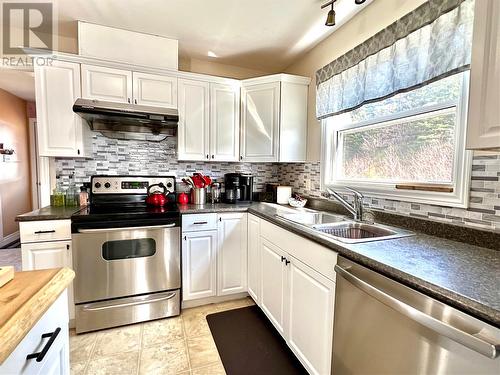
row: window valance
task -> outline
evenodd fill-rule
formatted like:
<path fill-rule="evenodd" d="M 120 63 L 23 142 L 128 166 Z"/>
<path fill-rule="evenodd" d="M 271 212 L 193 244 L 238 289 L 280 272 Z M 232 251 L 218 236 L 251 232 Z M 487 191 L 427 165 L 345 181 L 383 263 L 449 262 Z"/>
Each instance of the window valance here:
<path fill-rule="evenodd" d="M 407 91 L 470 68 L 474 0 L 430 0 L 344 55 L 333 61 L 316 72 L 317 95 L 316 100 L 316 118 L 321 119 L 357 108 L 364 104 L 387 98 L 401 92 Z"/>

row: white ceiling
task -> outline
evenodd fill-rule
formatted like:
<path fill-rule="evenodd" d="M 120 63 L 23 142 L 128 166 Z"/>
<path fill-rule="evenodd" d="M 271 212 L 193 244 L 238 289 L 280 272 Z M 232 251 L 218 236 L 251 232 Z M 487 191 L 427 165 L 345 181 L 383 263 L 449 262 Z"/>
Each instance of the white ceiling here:
<path fill-rule="evenodd" d="M 362 6 L 354 4 L 354 0 L 338 0 L 335 6 L 337 14 L 337 26 L 331 28 L 324 25 L 328 9 L 321 10 L 320 6 L 327 0 L 123 0 L 57 0 L 57 9 L 59 20 L 59 35 L 76 37 L 76 21 L 80 20 L 120 28 L 159 35 L 179 40 L 180 55 L 207 60 L 213 59 L 217 62 L 271 72 L 283 71 L 293 60 L 330 34 L 344 22 L 368 4 L 370 0 Z M 208 57 L 208 51 L 212 51 L 218 58 Z"/>
<path fill-rule="evenodd" d="M 34 77 L 33 72 L 23 71 L 11 69 L 0 69 L 0 88 L 16 96 L 28 101 L 35 101 L 35 88 Z"/>

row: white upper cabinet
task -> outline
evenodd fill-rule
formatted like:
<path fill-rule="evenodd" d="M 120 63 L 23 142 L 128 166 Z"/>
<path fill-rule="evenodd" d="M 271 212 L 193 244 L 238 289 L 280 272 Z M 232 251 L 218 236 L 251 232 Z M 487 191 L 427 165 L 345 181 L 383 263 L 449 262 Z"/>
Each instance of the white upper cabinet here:
<path fill-rule="evenodd" d="M 247 292 L 247 213 L 226 213 L 218 215 L 218 251 L 217 255 L 218 277 L 218 296 Z"/>
<path fill-rule="evenodd" d="M 178 109 L 179 113 L 178 136 L 178 160 L 208 160 L 210 156 L 209 153 L 209 83 L 201 81 L 184 79 L 178 79 Z"/>
<path fill-rule="evenodd" d="M 76 99 L 81 96 L 80 75 L 80 64 L 55 60 L 51 66 L 34 66 L 37 116 L 38 150 L 40 156 L 59 157 L 80 157 L 85 156 L 85 150 L 88 145 L 90 130 L 78 114 L 73 112 L 72 108 Z"/>
<path fill-rule="evenodd" d="M 82 78 L 82 97 L 88 99 L 94 99 L 106 101 L 125 103 L 132 103 L 132 71 L 82 64 L 81 70 Z"/>
<path fill-rule="evenodd" d="M 134 104 L 172 108 L 177 108 L 177 78 L 175 77 L 144 73 L 133 72 L 133 96 Z"/>
<path fill-rule="evenodd" d="M 279 129 L 280 87 L 279 82 L 245 85 L 242 88 L 242 116 L 241 161 L 266 162 L 278 161 Z"/>
<path fill-rule="evenodd" d="M 240 102 L 240 88 L 239 84 L 230 84 L 210 83 L 210 159 L 218 161 L 238 161 L 239 156 Z"/>
<path fill-rule="evenodd" d="M 282 74 L 244 80 L 242 86 L 242 103 L 240 155 L 240 160 L 254 162 L 298 162 L 306 160 L 307 119 L 307 101 L 309 78 Z"/>
<path fill-rule="evenodd" d="M 500 0 L 480 0 L 475 2 L 475 8 L 470 87 L 468 117 L 467 149 L 500 149 Z"/>

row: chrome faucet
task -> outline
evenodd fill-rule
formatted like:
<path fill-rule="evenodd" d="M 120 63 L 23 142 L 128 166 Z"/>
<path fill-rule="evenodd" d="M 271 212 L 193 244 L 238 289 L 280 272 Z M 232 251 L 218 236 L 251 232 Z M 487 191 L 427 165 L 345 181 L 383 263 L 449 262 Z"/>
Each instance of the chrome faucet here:
<path fill-rule="evenodd" d="M 352 205 L 343 198 L 336 192 L 330 188 L 326 188 L 327 192 L 326 198 L 330 198 L 333 197 L 341 203 L 343 207 L 349 211 L 353 216 L 355 221 L 363 221 L 363 200 L 364 196 L 358 191 L 349 187 L 345 187 L 345 189 L 353 193 L 354 201 Z"/>

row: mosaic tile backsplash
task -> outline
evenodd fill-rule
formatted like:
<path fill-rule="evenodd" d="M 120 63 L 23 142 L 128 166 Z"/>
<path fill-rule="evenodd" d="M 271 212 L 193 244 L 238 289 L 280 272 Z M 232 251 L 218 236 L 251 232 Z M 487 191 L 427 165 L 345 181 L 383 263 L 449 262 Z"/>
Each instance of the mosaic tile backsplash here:
<path fill-rule="evenodd" d="M 320 163 L 291 163 L 287 164 L 269 163 L 186 162 L 177 161 L 176 148 L 176 138 L 171 138 L 159 143 L 140 141 L 128 141 L 109 139 L 95 132 L 92 142 L 92 157 L 87 159 L 55 158 L 56 172 L 62 175 L 63 183 L 67 184 L 69 175 L 74 172 L 77 185 L 89 181 L 90 175 L 97 174 L 126 175 L 130 174 L 147 175 L 175 175 L 178 179 L 197 171 L 221 180 L 225 173 L 238 172 L 254 174 L 254 191 L 263 191 L 267 182 L 278 182 L 284 185 L 291 185 L 294 192 L 309 196 L 320 197 Z M 365 204 L 372 208 L 400 214 L 478 228 L 500 231 L 500 154 L 475 154 L 473 161 L 469 209 L 464 209 L 412 203 L 387 199 L 365 198 Z"/>
<path fill-rule="evenodd" d="M 500 154 L 476 154 L 473 159 L 469 205 L 467 209 L 413 203 L 386 199 L 365 197 L 365 204 L 371 208 L 421 218 L 484 229 L 494 230 L 500 232 Z M 321 197 L 320 186 L 320 162 L 315 163 L 293 164 L 281 164 L 279 168 L 280 183 L 293 186 L 293 191 L 308 196 Z M 307 181 L 310 181 L 310 189 L 306 189 Z"/>
<path fill-rule="evenodd" d="M 122 140 L 109 139 L 95 132 L 92 141 L 92 157 L 88 159 L 56 158 L 55 163 L 56 173 L 60 174 L 64 185 L 68 184 L 68 176 L 75 171 L 75 182 L 79 185 L 90 180 L 90 176 L 97 174 L 124 175 L 173 175 L 180 179 L 195 172 L 200 172 L 218 180 L 223 178 L 224 174 L 233 172 L 248 173 L 254 175 L 254 191 L 263 191 L 266 182 L 278 182 L 278 164 L 262 163 L 197 162 L 185 162 L 177 160 L 176 149 L 177 138 L 173 137 L 159 143 L 142 141 Z M 178 188 L 182 189 L 184 185 L 180 184 Z"/>

